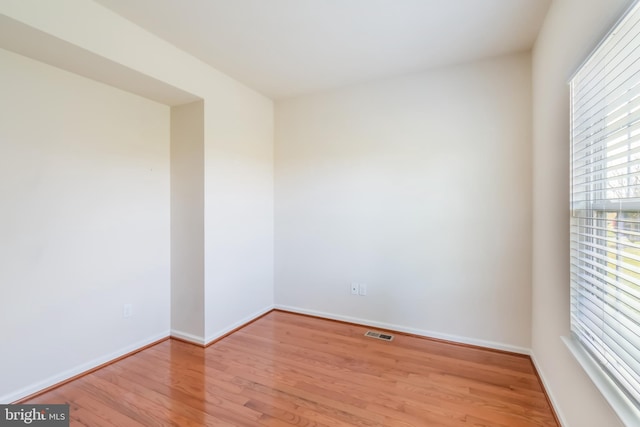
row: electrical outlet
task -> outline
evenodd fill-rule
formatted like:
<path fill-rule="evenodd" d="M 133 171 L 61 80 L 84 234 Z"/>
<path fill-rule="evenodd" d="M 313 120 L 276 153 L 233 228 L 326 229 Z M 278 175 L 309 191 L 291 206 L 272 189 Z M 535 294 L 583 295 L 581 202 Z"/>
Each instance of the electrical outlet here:
<path fill-rule="evenodd" d="M 133 315 L 132 308 L 132 304 L 124 304 L 123 309 L 123 318 L 127 318 L 132 316 Z"/>
<path fill-rule="evenodd" d="M 362 296 L 366 296 L 367 294 L 367 285 L 365 284 L 359 284 L 359 295 Z"/>
<path fill-rule="evenodd" d="M 352 282 L 350 288 L 352 296 L 353 295 L 358 295 L 359 291 L 359 287 L 358 283 Z"/>

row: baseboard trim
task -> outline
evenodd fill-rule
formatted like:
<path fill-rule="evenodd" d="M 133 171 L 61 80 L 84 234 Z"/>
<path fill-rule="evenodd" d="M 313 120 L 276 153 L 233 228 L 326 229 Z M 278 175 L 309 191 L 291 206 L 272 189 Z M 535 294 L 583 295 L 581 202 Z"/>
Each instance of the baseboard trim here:
<path fill-rule="evenodd" d="M 323 312 L 282 305 L 275 305 L 256 312 L 233 325 L 220 331 L 211 338 L 206 340 L 196 336 L 175 330 L 142 341 L 106 356 L 84 364 L 79 367 L 63 373 L 9 395 L 0 398 L 0 403 L 11 402 L 16 405 L 24 402 L 135 354 L 156 345 L 169 339 L 173 339 L 206 348 L 274 311 L 279 311 L 314 317 L 362 326 L 367 326 L 403 334 L 461 345 L 520 355 L 530 359 L 536 375 L 542 386 L 546 398 L 552 410 L 553 415 L 559 426 L 566 425 L 545 380 L 533 353 L 530 349 L 502 344 L 489 341 L 479 340 L 405 327 L 398 325 Z"/>
<path fill-rule="evenodd" d="M 554 397 L 545 379 L 537 361 L 536 360 L 535 355 L 533 351 L 531 351 L 530 358 L 535 372 L 542 386 L 546 398 L 548 403 L 552 410 L 553 415 L 557 423 L 560 427 L 568 425 L 565 421 L 564 417 L 559 409 L 559 407 L 556 403 L 557 401 Z"/>
<path fill-rule="evenodd" d="M 207 337 L 206 339 L 199 336 L 194 335 L 177 330 L 171 330 L 171 338 L 183 342 L 205 348 L 217 342 L 230 335 L 271 312 L 274 310 L 274 305 L 269 306 L 251 314 L 227 327 L 222 329 Z"/>
<path fill-rule="evenodd" d="M 395 333 L 413 336 L 420 338 L 449 343 L 460 346 L 479 348 L 479 349 L 511 354 L 529 359 L 535 374 L 538 379 L 555 421 L 559 427 L 565 426 L 564 418 L 559 410 L 555 400 L 539 368 L 532 350 L 520 347 L 501 344 L 488 341 L 471 339 L 445 334 L 434 333 L 429 331 L 419 330 L 381 322 L 371 321 L 345 316 L 281 305 L 277 305 L 273 311 L 278 311 L 334 321 L 359 326 L 369 326 Z"/>
<path fill-rule="evenodd" d="M 235 323 L 234 324 L 215 333 L 208 337 L 203 347 L 207 347 L 218 342 L 226 337 L 243 328 L 263 317 L 270 313 L 274 310 L 274 306 L 271 305 L 248 316 Z"/>
<path fill-rule="evenodd" d="M 156 345 L 169 339 L 169 333 L 167 332 L 151 337 L 141 341 L 105 356 L 98 358 L 45 380 L 30 386 L 24 388 L 12 394 L 4 396 L 0 399 L 0 403 L 7 403 L 18 404 L 38 396 L 89 374 L 109 365 Z"/>
<path fill-rule="evenodd" d="M 196 345 L 201 347 L 205 347 L 205 340 L 203 337 L 172 329 L 170 332 L 170 338 L 187 343 Z"/>
<path fill-rule="evenodd" d="M 306 315 L 358 325 L 372 327 L 405 334 L 463 345 L 521 355 L 530 356 L 531 350 L 527 348 L 489 341 L 470 338 L 424 330 L 388 323 L 325 312 L 283 305 L 276 304 L 274 309 L 282 311 Z"/>

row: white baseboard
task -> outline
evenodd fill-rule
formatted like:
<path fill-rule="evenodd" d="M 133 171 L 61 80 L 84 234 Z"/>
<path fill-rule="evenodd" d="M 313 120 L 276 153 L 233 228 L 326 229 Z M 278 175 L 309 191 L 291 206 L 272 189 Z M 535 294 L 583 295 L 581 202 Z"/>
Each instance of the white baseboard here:
<path fill-rule="evenodd" d="M 400 325 L 353 317 L 289 306 L 276 304 L 274 308 L 296 313 L 305 314 L 329 319 L 342 321 L 384 329 L 412 334 L 425 337 L 438 339 L 477 346 L 527 355 L 531 355 L 531 350 L 527 348 L 502 343 L 435 332 Z"/>
<path fill-rule="evenodd" d="M 206 340 L 202 337 L 172 329 L 137 342 L 128 346 L 65 371 L 6 395 L 0 396 L 0 404 L 8 404 L 19 400 L 23 398 L 65 381 L 73 377 L 91 370 L 99 366 L 117 359 L 122 356 L 135 351 L 152 343 L 169 337 L 173 337 L 203 346 L 215 340 L 273 310 L 274 306 L 270 305 L 220 330 L 209 336 Z"/>
<path fill-rule="evenodd" d="M 548 397 L 551 405 L 552 405 L 559 422 L 560 422 L 561 426 L 566 426 L 569 424 L 564 420 L 566 420 L 550 388 L 543 372 L 540 368 L 540 366 L 536 359 L 535 354 L 532 349 L 530 356 L 536 370 L 541 381 L 546 394 Z"/>
<path fill-rule="evenodd" d="M 8 404 L 19 400 L 50 387 L 93 369 L 99 366 L 114 360 L 122 356 L 135 351 L 152 343 L 169 337 L 169 330 L 165 332 L 149 337 L 113 352 L 85 363 L 74 368 L 65 371 L 11 393 L 5 395 L 0 397 L 0 404 Z"/>
<path fill-rule="evenodd" d="M 271 305 L 260 310 L 204 338 L 173 329 L 145 339 L 114 352 L 83 364 L 74 368 L 53 376 L 12 393 L 0 397 L 0 404 L 11 403 L 33 394 L 123 356 L 154 342 L 170 336 L 200 345 L 205 345 L 247 324 L 274 309 L 280 309 L 286 311 L 342 321 L 433 338 L 523 354 L 530 355 L 548 393 L 553 405 L 558 408 L 544 380 L 543 374 L 538 368 L 531 350 L 526 348 L 500 343 L 418 329 L 394 324 L 353 317 L 283 305 Z M 556 409 L 560 421 L 564 424 L 562 414 Z"/>
<path fill-rule="evenodd" d="M 249 315 L 238 321 L 217 331 L 212 334 L 208 335 L 205 341 L 204 345 L 208 345 L 208 344 L 241 327 L 247 324 L 269 312 L 275 308 L 273 304 Z"/>
<path fill-rule="evenodd" d="M 171 329 L 170 334 L 171 338 L 175 338 L 192 343 L 198 345 L 203 346 L 205 345 L 205 341 L 203 337 L 184 332 L 176 329 Z"/>

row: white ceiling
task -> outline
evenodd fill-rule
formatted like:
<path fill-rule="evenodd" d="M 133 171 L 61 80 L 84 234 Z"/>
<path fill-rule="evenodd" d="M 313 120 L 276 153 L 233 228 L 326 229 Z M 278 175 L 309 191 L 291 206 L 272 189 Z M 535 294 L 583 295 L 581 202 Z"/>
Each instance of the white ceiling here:
<path fill-rule="evenodd" d="M 528 50 L 532 47 L 551 0 L 95 0 L 124 17 L 267 96 L 278 99 L 371 80 L 416 72 L 435 67 Z"/>

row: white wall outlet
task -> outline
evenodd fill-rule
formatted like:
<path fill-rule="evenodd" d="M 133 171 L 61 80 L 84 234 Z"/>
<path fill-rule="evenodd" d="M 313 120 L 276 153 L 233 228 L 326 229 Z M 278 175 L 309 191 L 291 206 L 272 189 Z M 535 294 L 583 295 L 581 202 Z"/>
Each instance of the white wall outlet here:
<path fill-rule="evenodd" d="M 132 304 L 124 304 L 123 309 L 123 318 L 127 318 L 132 316 L 133 315 L 132 308 Z"/>
<path fill-rule="evenodd" d="M 359 295 L 362 296 L 366 296 L 367 294 L 367 285 L 365 284 L 359 284 Z"/>
<path fill-rule="evenodd" d="M 352 282 L 350 288 L 352 296 L 353 295 L 358 295 L 359 291 L 359 287 L 358 283 Z"/>

